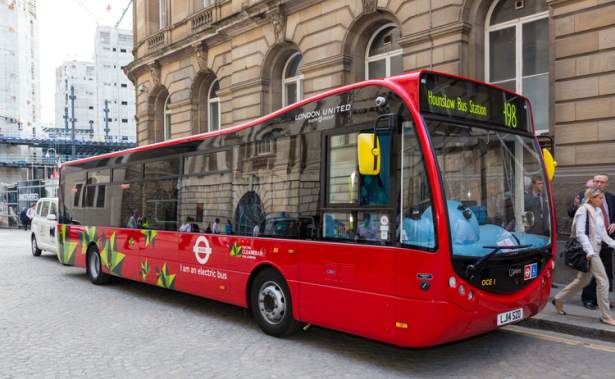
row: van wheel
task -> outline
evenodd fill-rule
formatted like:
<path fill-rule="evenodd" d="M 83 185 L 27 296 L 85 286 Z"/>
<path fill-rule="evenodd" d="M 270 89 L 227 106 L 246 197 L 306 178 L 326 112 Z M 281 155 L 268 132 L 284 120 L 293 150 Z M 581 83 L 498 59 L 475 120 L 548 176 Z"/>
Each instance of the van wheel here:
<path fill-rule="evenodd" d="M 33 256 L 40 256 L 42 252 L 42 250 L 38 248 L 38 243 L 37 245 L 36 237 L 33 235 L 32 234 L 31 241 L 31 251 Z"/>
<path fill-rule="evenodd" d="M 103 272 L 102 269 L 100 256 L 97 248 L 95 247 L 88 248 L 87 257 L 86 271 L 88 276 L 93 284 L 100 285 L 108 283 L 110 279 L 109 275 Z"/>
<path fill-rule="evenodd" d="M 293 317 L 291 296 L 286 282 L 281 274 L 275 270 L 271 269 L 266 269 L 257 274 L 252 285 L 251 290 L 250 302 L 253 314 L 259 326 L 266 334 L 277 337 L 283 337 L 288 336 L 298 331 L 301 325 Z"/>

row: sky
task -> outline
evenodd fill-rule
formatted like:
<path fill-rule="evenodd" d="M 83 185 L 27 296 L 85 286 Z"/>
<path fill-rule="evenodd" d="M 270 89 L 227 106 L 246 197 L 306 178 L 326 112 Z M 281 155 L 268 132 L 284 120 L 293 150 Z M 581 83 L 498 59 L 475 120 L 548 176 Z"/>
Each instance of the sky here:
<path fill-rule="evenodd" d="M 129 0 L 37 0 L 38 10 L 40 50 L 40 66 L 42 117 L 44 123 L 53 123 L 55 119 L 55 69 L 64 62 L 72 60 L 93 61 L 94 57 L 94 42 L 96 25 L 108 25 L 113 26 L 119 19 Z M 132 30 L 132 5 L 119 26 L 119 28 Z"/>

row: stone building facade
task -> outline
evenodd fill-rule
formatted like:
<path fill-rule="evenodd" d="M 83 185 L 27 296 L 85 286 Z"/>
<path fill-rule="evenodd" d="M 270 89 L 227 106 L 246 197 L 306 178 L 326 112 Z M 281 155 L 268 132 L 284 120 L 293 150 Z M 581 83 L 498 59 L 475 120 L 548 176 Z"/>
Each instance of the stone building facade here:
<path fill-rule="evenodd" d="M 427 68 L 489 81 L 525 94 L 532 98 L 537 132 L 551 134 L 559 167 L 554 189 L 560 225 L 567 226 L 565 209 L 573 193 L 579 190 L 587 178 L 597 172 L 615 173 L 615 0 L 215 0 L 135 0 L 134 5 L 134 61 L 124 69 L 135 85 L 137 104 L 137 141 L 141 145 L 227 127 L 254 119 L 295 101 L 338 86 L 370 78 Z"/>

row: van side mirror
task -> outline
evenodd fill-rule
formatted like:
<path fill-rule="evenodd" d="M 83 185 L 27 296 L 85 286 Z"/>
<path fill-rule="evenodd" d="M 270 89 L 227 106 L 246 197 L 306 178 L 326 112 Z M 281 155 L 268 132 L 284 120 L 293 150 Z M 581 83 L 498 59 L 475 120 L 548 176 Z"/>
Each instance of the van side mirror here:
<path fill-rule="evenodd" d="M 545 168 L 548 180 L 551 181 L 553 180 L 555 174 L 555 170 L 557 166 L 557 162 L 555 161 L 553 156 L 549 150 L 545 148 L 545 149 L 542 150 L 544 159 Z"/>
<path fill-rule="evenodd" d="M 359 167 L 359 173 L 362 175 L 379 175 L 380 173 L 381 156 L 379 140 L 375 133 L 361 133 L 358 135 L 357 146 L 357 152 Z"/>

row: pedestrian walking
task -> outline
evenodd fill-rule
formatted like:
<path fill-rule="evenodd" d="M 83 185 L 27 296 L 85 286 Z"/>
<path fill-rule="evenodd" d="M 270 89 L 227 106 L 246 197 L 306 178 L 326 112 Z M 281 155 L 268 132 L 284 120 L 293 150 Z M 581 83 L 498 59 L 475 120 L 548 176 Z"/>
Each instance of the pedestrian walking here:
<path fill-rule="evenodd" d="M 27 231 L 29 222 L 29 219 L 27 215 L 27 212 L 29 208 L 24 208 L 20 213 L 20 222 L 23 227 L 23 229 Z"/>
<path fill-rule="evenodd" d="M 602 190 L 595 188 L 586 190 L 584 195 L 586 202 L 578 208 L 573 220 L 572 234 L 582 246 L 590 265 L 590 270 L 586 272 L 579 271 L 576 278 L 556 295 L 552 302 L 558 314 L 565 315 L 563 307 L 566 300 L 585 286 L 594 278 L 597 284 L 597 301 L 600 313 L 600 321 L 606 324 L 615 326 L 615 319 L 611 316 L 608 295 L 608 278 L 600 254 L 604 244 L 615 249 L 615 241 L 609 237 L 606 229 L 602 212 L 602 205 L 604 201 L 604 194 Z M 586 222 L 589 228 L 586 234 Z"/>
<path fill-rule="evenodd" d="M 531 234 L 548 235 L 549 231 L 548 208 L 543 178 L 539 176 L 534 176 L 531 180 L 531 185 L 528 192 L 525 193 L 524 200 L 524 209 L 533 213 L 533 218 L 534 222 L 529 226 L 527 227 L 526 232 Z"/>
<path fill-rule="evenodd" d="M 27 221 L 26 230 L 31 229 L 31 227 L 32 221 L 36 214 L 36 203 L 32 203 L 31 207 L 26 211 Z"/>
<path fill-rule="evenodd" d="M 574 198 L 572 203 L 569 207 L 568 210 L 568 214 L 570 218 L 574 218 L 574 216 L 578 208 L 583 202 L 584 197 L 584 193 L 587 189 L 592 188 L 594 188 L 594 182 L 593 177 L 592 179 L 588 179 L 585 184 L 585 189 L 577 193 Z"/>
<path fill-rule="evenodd" d="M 600 189 L 604 194 L 604 200 L 601 206 L 601 210 L 605 227 L 610 238 L 615 237 L 615 196 L 607 191 L 609 180 L 608 175 L 596 175 L 593 179 L 594 188 Z M 613 276 L 612 259 L 613 250 L 604 243 L 600 252 L 600 257 L 605 269 L 608 278 L 609 286 L 609 292 L 612 291 Z M 588 309 L 594 309 L 598 306 L 596 292 L 596 281 L 593 279 L 583 290 L 581 297 L 583 305 Z"/>

